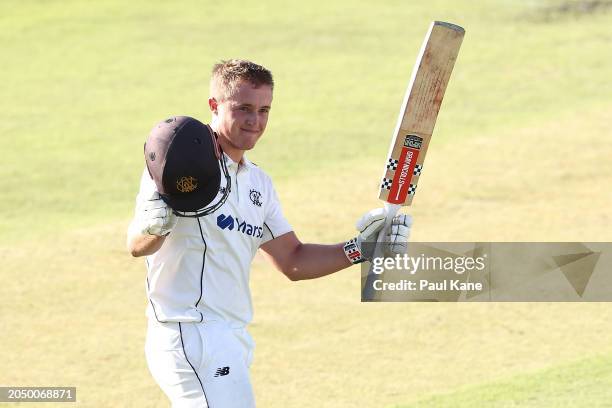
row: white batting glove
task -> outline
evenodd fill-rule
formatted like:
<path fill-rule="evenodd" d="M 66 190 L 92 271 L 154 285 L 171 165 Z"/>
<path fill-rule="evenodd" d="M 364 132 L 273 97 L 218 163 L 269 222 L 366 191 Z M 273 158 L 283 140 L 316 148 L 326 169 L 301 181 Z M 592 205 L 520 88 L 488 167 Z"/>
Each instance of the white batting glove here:
<path fill-rule="evenodd" d="M 356 228 L 360 231 L 359 235 L 346 243 L 344 247 L 345 252 L 349 260 L 353 263 L 359 263 L 366 260 L 371 261 L 374 255 L 376 241 L 380 230 L 384 227 L 387 214 L 387 208 L 380 208 L 369 211 L 356 222 Z M 390 226 L 387 230 L 384 239 L 384 243 L 383 254 L 389 256 L 402 255 L 408 252 L 408 244 L 412 223 L 412 216 L 405 214 L 399 214 L 394 217 Z M 370 245 L 363 245 L 367 242 Z"/>
<path fill-rule="evenodd" d="M 176 225 L 177 220 L 177 216 L 173 214 L 172 210 L 161 198 L 159 193 L 155 192 L 150 198 L 139 203 L 136 210 L 135 229 L 137 232 L 143 235 L 149 234 L 150 235 L 164 236 L 171 232 L 172 228 Z"/>

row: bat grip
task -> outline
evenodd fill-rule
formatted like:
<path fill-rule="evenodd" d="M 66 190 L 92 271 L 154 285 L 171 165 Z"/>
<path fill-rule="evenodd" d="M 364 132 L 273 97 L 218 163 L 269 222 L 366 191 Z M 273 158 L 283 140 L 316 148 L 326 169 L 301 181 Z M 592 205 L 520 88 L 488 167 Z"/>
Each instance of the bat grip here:
<path fill-rule="evenodd" d="M 387 231 L 392 222 L 393 219 L 398 212 L 400 210 L 401 206 L 397 204 L 393 204 L 386 202 L 383 204 L 387 211 L 386 219 L 384 228 L 380 229 L 377 239 L 377 243 L 381 243 L 384 239 Z M 378 257 L 382 256 L 383 245 L 377 244 L 374 257 Z"/>

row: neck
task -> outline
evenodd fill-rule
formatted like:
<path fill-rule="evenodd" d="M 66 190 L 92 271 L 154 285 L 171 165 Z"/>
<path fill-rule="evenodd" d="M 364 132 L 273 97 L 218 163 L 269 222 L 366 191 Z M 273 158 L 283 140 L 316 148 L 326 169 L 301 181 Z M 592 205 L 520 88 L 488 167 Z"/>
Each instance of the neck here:
<path fill-rule="evenodd" d="M 221 137 L 219 137 L 219 144 L 221 147 L 224 153 L 228 155 L 235 163 L 240 163 L 242 160 L 245 151 L 237 149 L 228 144 L 226 140 L 225 140 Z"/>
<path fill-rule="evenodd" d="M 228 155 L 234 162 L 239 163 L 241 162 L 244 154 L 244 150 L 237 149 L 229 143 L 225 137 L 223 137 L 213 126 L 213 130 L 217 133 L 218 137 L 217 140 L 224 153 Z"/>

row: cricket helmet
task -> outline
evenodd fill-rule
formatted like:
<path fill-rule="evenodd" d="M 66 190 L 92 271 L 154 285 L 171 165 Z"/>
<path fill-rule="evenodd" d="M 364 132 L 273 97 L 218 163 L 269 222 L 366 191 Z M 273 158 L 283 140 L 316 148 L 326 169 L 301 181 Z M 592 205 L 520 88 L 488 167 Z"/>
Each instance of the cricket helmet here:
<path fill-rule="evenodd" d="M 229 193 L 231 181 L 224 156 L 217 141 L 217 136 L 211 128 L 196 119 L 186 116 L 175 116 L 158 123 L 151 131 L 144 146 L 145 161 L 149 174 L 154 181 L 161 198 L 180 216 L 195 217 L 212 213 L 224 203 Z"/>

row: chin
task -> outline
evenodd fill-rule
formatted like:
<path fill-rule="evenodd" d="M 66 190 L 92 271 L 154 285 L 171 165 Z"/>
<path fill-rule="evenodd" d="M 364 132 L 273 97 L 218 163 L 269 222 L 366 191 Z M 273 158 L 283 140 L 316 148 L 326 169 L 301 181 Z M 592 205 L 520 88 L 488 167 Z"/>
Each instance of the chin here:
<path fill-rule="evenodd" d="M 254 148 L 256 144 L 257 141 L 255 141 L 251 143 L 245 143 L 243 147 L 242 146 L 242 150 L 250 150 Z"/>
<path fill-rule="evenodd" d="M 260 135 L 259 133 L 257 136 L 253 136 L 249 135 L 249 137 L 244 139 L 243 145 L 243 149 L 245 150 L 252 149 L 256 144 L 259 139 Z"/>

